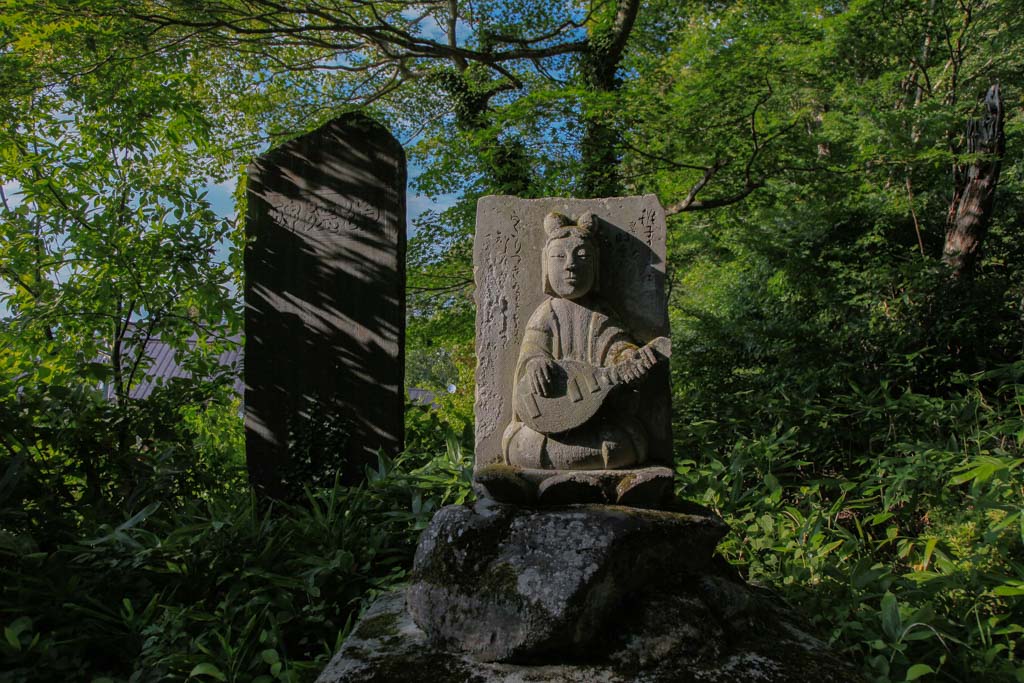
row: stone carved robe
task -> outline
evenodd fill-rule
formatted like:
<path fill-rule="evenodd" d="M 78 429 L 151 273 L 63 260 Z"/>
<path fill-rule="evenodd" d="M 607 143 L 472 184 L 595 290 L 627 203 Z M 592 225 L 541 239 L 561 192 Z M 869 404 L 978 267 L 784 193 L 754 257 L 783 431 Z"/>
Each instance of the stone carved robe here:
<path fill-rule="evenodd" d="M 639 464 L 646 456 L 646 436 L 642 425 L 632 414 L 632 407 L 613 401 L 615 410 L 602 409 L 591 421 L 575 429 L 559 434 L 541 434 L 524 424 L 514 408 L 512 419 L 503 436 L 502 449 L 506 463 L 515 466 L 539 469 L 609 469 Z M 582 361 L 598 367 L 608 367 L 627 360 L 638 347 L 615 319 L 592 301 L 584 305 L 574 300 L 549 297 L 534 312 L 529 319 L 520 350 L 513 387 L 516 392 L 530 362 L 535 359 Z"/>

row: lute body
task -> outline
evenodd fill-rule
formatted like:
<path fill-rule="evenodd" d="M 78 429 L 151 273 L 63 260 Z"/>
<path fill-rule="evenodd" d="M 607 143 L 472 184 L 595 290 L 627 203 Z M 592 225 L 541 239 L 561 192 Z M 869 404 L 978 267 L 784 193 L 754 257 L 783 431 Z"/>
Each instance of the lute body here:
<path fill-rule="evenodd" d="M 554 360 L 556 369 L 552 376 L 547 397 L 532 391 L 530 379 L 526 374 L 520 379 L 516 391 L 516 409 L 520 420 L 537 432 L 548 434 L 561 433 L 585 424 L 596 414 L 607 398 L 618 387 L 626 383 L 627 366 L 642 364 L 642 359 L 634 359 L 614 366 L 600 367 L 582 361 L 568 360 Z M 655 351 L 655 357 L 659 363 L 670 356 L 671 342 L 667 337 L 658 337 L 644 346 Z"/>

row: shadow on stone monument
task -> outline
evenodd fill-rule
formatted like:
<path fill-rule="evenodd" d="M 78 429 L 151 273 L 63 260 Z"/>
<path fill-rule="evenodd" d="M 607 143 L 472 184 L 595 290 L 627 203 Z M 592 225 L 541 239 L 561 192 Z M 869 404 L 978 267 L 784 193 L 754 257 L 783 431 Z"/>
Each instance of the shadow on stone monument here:
<path fill-rule="evenodd" d="M 474 477 L 478 503 L 440 509 L 420 538 L 408 588 L 375 601 L 318 682 L 552 681 L 617 682 L 858 681 L 857 674 L 802 628 L 800 620 L 769 593 L 746 584 L 714 551 L 729 528 L 714 512 L 674 497 L 668 364 L 671 353 L 664 286 L 665 214 L 654 196 L 586 200 L 485 197 L 478 204 L 474 254 L 477 305 L 476 444 Z"/>
<path fill-rule="evenodd" d="M 278 498 L 295 497 L 308 483 L 331 485 L 336 471 L 346 483 L 357 482 L 380 448 L 393 455 L 403 448 L 405 276 L 405 157 L 401 146 L 383 127 L 362 115 L 349 113 L 256 159 L 249 168 L 245 281 L 246 316 L 245 381 L 246 451 L 251 480 L 259 492 Z"/>

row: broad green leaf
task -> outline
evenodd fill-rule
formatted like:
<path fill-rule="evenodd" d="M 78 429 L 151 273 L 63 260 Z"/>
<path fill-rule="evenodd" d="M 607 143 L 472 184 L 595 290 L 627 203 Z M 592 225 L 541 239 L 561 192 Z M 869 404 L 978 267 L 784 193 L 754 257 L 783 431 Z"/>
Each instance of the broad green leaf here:
<path fill-rule="evenodd" d="M 934 669 L 928 665 L 919 663 L 909 667 L 906 674 L 906 681 L 914 681 L 928 674 L 935 673 Z"/>
<path fill-rule="evenodd" d="M 189 678 L 205 676 L 221 681 L 225 681 L 228 679 L 214 663 L 200 663 L 193 668 L 189 674 Z"/>
<path fill-rule="evenodd" d="M 886 592 L 882 598 L 880 612 L 883 629 L 888 638 L 890 643 L 894 643 L 898 641 L 900 637 L 902 629 L 902 622 L 899 610 L 898 602 L 894 594 L 890 592 Z"/>

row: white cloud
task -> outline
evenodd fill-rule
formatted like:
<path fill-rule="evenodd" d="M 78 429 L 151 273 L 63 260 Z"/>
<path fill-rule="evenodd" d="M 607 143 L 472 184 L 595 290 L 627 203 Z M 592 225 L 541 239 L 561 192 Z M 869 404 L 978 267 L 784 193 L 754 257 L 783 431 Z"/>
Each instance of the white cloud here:
<path fill-rule="evenodd" d="M 219 183 L 214 183 L 212 178 L 207 179 L 207 183 L 205 189 L 207 193 L 207 197 L 213 209 L 218 215 L 226 217 L 234 217 L 236 213 L 236 209 L 233 197 L 234 192 L 237 186 L 237 178 L 233 176 Z"/>

